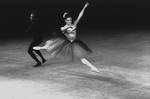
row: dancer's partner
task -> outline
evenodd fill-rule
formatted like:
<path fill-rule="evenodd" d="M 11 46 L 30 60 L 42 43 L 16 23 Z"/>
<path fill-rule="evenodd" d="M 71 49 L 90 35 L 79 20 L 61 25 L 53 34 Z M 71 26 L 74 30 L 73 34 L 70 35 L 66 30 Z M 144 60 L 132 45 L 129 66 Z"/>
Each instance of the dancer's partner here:
<path fill-rule="evenodd" d="M 41 63 L 44 63 L 46 60 L 43 56 L 39 50 L 34 50 L 33 47 L 36 46 L 38 46 L 41 42 L 42 44 L 43 39 L 42 30 L 42 26 L 40 22 L 38 21 L 38 17 L 37 13 L 33 12 L 32 14 L 31 12 L 30 18 L 31 24 L 30 24 L 28 29 L 26 30 L 25 34 L 31 34 L 33 37 L 33 41 L 31 42 L 29 47 L 28 50 L 29 55 L 37 62 L 36 66 L 35 64 L 34 67 L 38 67 L 39 66 L 43 64 Z M 34 53 L 35 52 L 41 57 L 42 61 L 42 62 L 40 62 Z"/>

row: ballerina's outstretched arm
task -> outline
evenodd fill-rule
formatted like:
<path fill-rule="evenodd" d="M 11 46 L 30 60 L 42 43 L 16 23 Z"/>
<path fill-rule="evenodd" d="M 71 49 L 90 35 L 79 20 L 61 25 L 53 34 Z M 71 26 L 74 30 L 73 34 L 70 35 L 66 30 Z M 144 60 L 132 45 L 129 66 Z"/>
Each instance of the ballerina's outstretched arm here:
<path fill-rule="evenodd" d="M 90 4 L 87 2 L 79 14 L 78 19 L 77 17 L 77 21 L 76 19 L 73 24 L 76 26 L 83 15 L 86 7 Z"/>

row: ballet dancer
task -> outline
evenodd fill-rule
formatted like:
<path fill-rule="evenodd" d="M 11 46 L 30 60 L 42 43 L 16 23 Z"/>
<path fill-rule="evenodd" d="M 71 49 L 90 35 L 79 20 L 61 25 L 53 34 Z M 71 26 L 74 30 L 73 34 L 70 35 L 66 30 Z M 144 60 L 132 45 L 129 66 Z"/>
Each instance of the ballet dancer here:
<path fill-rule="evenodd" d="M 92 52 L 88 46 L 83 42 L 79 39 L 77 39 L 76 34 L 77 25 L 82 16 L 83 16 L 85 9 L 86 8 L 88 7 L 89 3 L 87 2 L 79 14 L 77 20 L 75 20 L 72 24 L 72 18 L 70 14 L 66 12 L 63 15 L 64 20 L 66 24 L 65 26 L 61 27 L 61 30 L 64 35 L 65 36 L 60 37 L 56 37 L 47 41 L 44 46 L 40 47 L 40 46 L 33 47 L 33 49 L 38 50 L 45 49 L 49 52 L 55 57 L 59 57 L 60 59 L 60 57 L 66 60 L 69 60 L 74 61 L 76 59 L 80 59 L 82 63 L 86 65 L 91 68 L 91 71 L 99 73 L 99 70 L 93 65 L 84 57 L 86 57 L 90 54 L 92 53 Z"/>
<path fill-rule="evenodd" d="M 33 40 L 30 44 L 28 50 L 29 55 L 37 62 L 36 66 L 35 64 L 34 67 L 37 67 L 43 64 L 46 60 L 43 56 L 39 50 L 34 50 L 33 47 L 36 46 L 38 46 L 41 42 L 42 44 L 43 39 L 42 32 L 42 26 L 40 22 L 38 21 L 38 17 L 37 13 L 33 12 L 32 14 L 31 12 L 30 18 L 31 24 L 30 24 L 28 29 L 26 30 L 25 34 L 29 34 L 33 35 Z M 35 52 L 40 56 L 42 60 L 42 63 L 41 63 L 38 59 L 34 53 Z"/>

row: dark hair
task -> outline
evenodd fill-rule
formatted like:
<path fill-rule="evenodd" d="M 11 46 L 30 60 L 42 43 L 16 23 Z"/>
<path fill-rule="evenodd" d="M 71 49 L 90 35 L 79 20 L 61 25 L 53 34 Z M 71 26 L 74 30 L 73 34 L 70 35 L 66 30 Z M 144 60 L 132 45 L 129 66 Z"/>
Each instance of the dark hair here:
<path fill-rule="evenodd" d="M 70 17 L 72 18 L 72 16 L 67 12 L 65 12 L 63 16 L 64 20 L 65 20 Z"/>
<path fill-rule="evenodd" d="M 37 19 L 38 17 L 38 16 L 37 12 L 33 12 L 30 14 L 33 14 Z"/>

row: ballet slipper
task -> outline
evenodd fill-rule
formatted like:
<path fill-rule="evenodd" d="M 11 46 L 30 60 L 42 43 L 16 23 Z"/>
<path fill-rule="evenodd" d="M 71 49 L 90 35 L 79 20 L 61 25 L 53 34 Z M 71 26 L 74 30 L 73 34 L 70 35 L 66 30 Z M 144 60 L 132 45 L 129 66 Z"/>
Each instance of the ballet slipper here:
<path fill-rule="evenodd" d="M 37 64 L 32 67 L 38 67 L 42 65 L 41 63 L 37 63 Z"/>
<path fill-rule="evenodd" d="M 100 73 L 100 72 L 96 67 L 92 67 L 91 70 L 93 72 Z"/>

